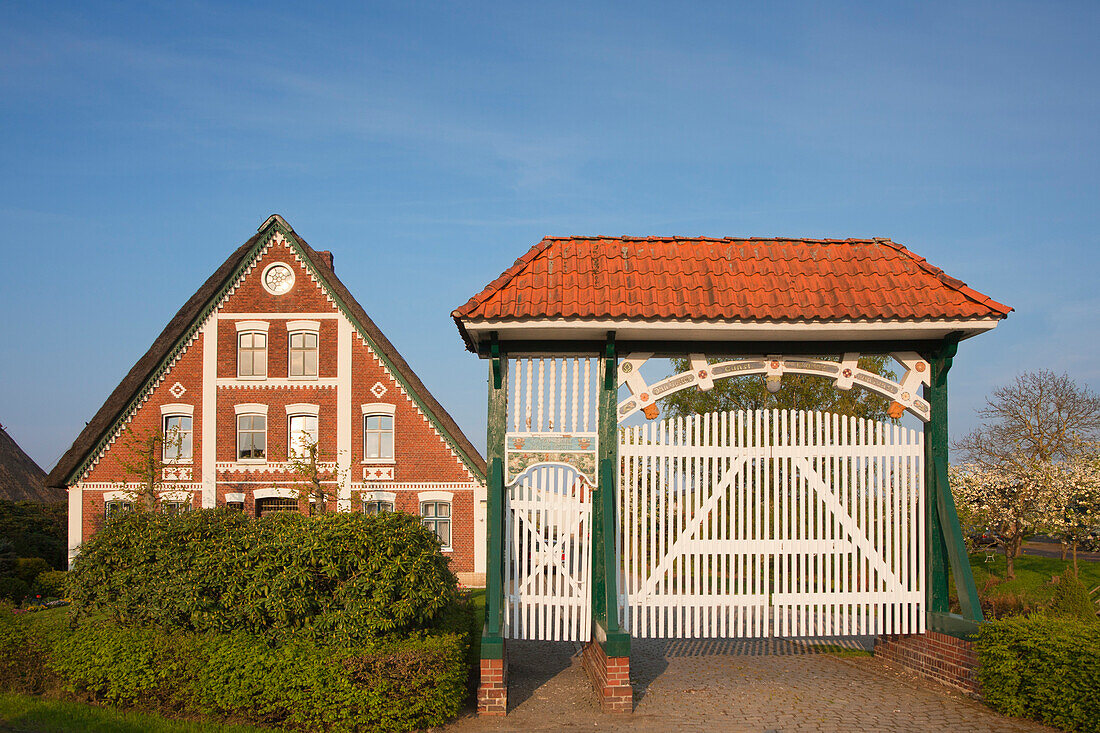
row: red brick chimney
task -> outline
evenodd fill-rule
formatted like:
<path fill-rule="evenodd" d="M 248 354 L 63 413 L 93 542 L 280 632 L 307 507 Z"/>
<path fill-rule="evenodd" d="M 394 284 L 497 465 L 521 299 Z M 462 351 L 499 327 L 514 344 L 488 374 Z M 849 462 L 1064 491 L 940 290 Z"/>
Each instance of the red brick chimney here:
<path fill-rule="evenodd" d="M 331 251 L 318 251 L 318 253 L 322 259 L 327 265 L 329 269 L 334 271 L 334 257 Z"/>

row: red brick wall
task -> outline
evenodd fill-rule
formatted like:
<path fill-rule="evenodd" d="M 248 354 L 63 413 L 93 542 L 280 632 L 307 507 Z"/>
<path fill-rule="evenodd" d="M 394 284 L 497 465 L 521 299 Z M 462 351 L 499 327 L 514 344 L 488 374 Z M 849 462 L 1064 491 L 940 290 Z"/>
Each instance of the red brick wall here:
<path fill-rule="evenodd" d="M 478 704 L 477 712 L 481 715 L 504 716 L 507 711 L 507 667 L 504 659 L 480 659 L 480 676 L 477 696 Z"/>
<path fill-rule="evenodd" d="M 193 434 L 192 462 L 187 467 L 191 468 L 192 479 L 183 483 L 201 482 L 202 446 L 201 442 L 202 420 L 201 416 L 203 339 L 200 333 L 179 360 L 167 373 L 161 383 L 154 388 L 148 399 L 135 413 L 128 427 L 134 436 L 146 436 L 162 429 L 161 405 L 172 403 L 188 404 L 194 407 L 192 424 Z M 120 464 L 119 459 L 127 460 L 126 437 L 122 436 L 112 445 L 84 479 L 85 483 L 117 483 L 138 480 Z M 84 490 L 82 502 L 82 534 L 85 539 L 101 527 L 104 519 L 104 490 Z M 186 389 L 178 399 L 169 390 L 178 382 Z M 201 495 L 196 493 L 193 506 L 201 507 Z M 167 490 L 173 482 L 169 481 L 164 483 Z"/>
<path fill-rule="evenodd" d="M 603 711 L 628 713 L 633 711 L 633 693 L 629 677 L 629 657 L 607 657 L 603 648 L 599 642 L 593 641 L 586 644 L 582 653 L 582 663 L 595 689 Z"/>
<path fill-rule="evenodd" d="M 353 420 L 352 465 L 360 465 L 363 460 L 363 435 L 362 404 L 386 403 L 395 405 L 394 424 L 395 428 L 394 479 L 400 482 L 438 481 L 447 482 L 466 482 L 470 480 L 469 475 L 449 447 L 432 428 L 425 416 L 420 413 L 411 399 L 402 393 L 399 383 L 388 374 L 361 339 L 356 336 L 352 354 L 353 376 L 352 392 Z M 380 397 L 376 397 L 370 390 L 380 381 L 387 391 Z"/>
<path fill-rule="evenodd" d="M 228 313 L 244 312 L 285 313 L 291 316 L 295 314 L 331 312 L 334 306 L 301 265 L 287 246 L 272 245 L 264 255 L 260 257 L 244 281 L 228 299 L 224 311 Z M 295 284 L 289 292 L 278 296 L 268 293 L 261 284 L 261 275 L 266 266 L 275 262 L 282 262 L 295 269 Z"/>
<path fill-rule="evenodd" d="M 930 631 L 924 634 L 881 636 L 876 639 L 874 653 L 876 657 L 906 668 L 924 677 L 954 688 L 976 697 L 980 696 L 980 689 L 976 675 L 977 657 L 971 642 L 941 633 Z"/>

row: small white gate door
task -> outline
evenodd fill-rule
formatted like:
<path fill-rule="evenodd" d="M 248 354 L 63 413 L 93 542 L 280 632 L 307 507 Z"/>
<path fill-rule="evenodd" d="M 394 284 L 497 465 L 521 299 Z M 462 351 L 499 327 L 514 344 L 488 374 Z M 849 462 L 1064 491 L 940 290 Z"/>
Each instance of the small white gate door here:
<path fill-rule="evenodd" d="M 591 485 L 574 467 L 565 464 L 545 463 L 529 467 L 505 490 L 504 597 L 504 636 L 511 639 L 588 641 L 590 637 L 591 595 Z"/>
<path fill-rule="evenodd" d="M 892 425 L 816 412 L 788 411 L 739 411 L 673 419 L 622 430 L 620 448 L 620 611 L 622 625 L 637 637 L 735 637 L 855 635 L 924 632 L 924 569 L 923 433 Z"/>

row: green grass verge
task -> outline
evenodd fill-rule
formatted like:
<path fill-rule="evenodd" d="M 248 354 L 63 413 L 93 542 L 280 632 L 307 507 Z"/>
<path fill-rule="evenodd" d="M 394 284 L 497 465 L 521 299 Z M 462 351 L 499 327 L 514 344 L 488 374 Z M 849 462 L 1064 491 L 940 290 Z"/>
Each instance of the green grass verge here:
<path fill-rule="evenodd" d="M 987 613 L 993 611 L 996 617 L 1037 610 L 1049 605 L 1053 598 L 1055 588 L 1051 577 L 1063 575 L 1068 569 L 1072 572 L 1072 560 L 1063 561 L 1059 559 L 1025 555 L 1015 559 L 1016 579 L 1006 580 L 1006 563 L 1003 553 L 999 552 L 990 557 L 984 551 L 970 555 L 970 562 L 979 596 Z M 1100 562 L 1078 560 L 1080 579 L 1088 591 L 1100 585 Z M 957 593 L 952 579 L 948 585 L 953 610 L 958 608 Z"/>
<path fill-rule="evenodd" d="M 7 730 L 40 733 L 269 733 L 275 729 L 223 724 L 168 720 L 155 715 L 93 706 L 79 703 L 50 700 L 39 697 L 0 693 L 0 727 Z"/>
<path fill-rule="evenodd" d="M 478 589 L 476 588 L 469 591 L 469 595 L 470 601 L 473 606 L 476 621 L 475 625 L 476 633 L 471 634 L 471 659 L 476 660 L 480 660 L 481 631 L 484 627 L 486 603 L 486 590 L 483 588 Z"/>

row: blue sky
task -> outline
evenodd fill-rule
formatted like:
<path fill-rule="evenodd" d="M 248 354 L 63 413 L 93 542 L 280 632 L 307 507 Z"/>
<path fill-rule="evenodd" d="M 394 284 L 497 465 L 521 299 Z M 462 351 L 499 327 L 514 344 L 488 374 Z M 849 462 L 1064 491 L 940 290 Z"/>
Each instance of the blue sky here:
<path fill-rule="evenodd" d="M 464 351 L 449 314 L 545 234 L 892 237 L 968 283 L 1018 310 L 993 333 L 963 344 L 952 375 L 952 434 L 968 429 L 985 394 L 1023 369 L 1052 368 L 1100 389 L 1097 204 L 1100 200 L 1100 46 L 1095 42 L 1100 6 L 1094 3 L 767 3 L 486 3 L 211 3 L 178 1 L 163 3 L 4 3 L 0 8 L 0 210 L 4 228 L 0 285 L 0 422 L 47 471 L 183 302 L 270 213 L 279 211 L 314 248 L 334 250 L 338 274 L 478 446 L 484 445 L 484 366 Z"/>

